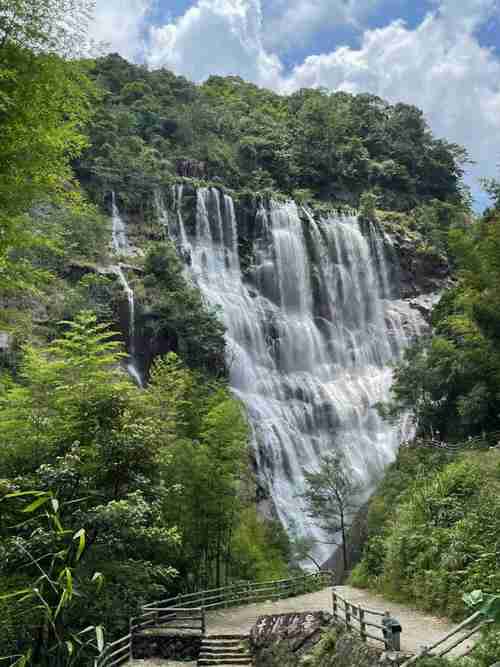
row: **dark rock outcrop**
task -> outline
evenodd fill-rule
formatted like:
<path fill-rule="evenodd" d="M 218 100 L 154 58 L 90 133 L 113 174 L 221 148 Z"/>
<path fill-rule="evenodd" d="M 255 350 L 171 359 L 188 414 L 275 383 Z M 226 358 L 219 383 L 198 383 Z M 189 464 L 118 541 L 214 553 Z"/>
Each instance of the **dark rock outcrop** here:
<path fill-rule="evenodd" d="M 193 159 L 179 159 L 176 163 L 176 172 L 178 176 L 183 177 L 199 179 L 205 179 L 207 176 L 207 166 L 205 162 L 200 161 Z"/>
<path fill-rule="evenodd" d="M 450 268 L 447 258 L 443 255 L 423 244 L 420 238 L 413 238 L 401 231 L 390 235 L 393 241 L 393 250 L 398 261 L 399 269 L 398 279 L 401 298 L 413 298 L 421 295 L 439 292 L 446 287 L 450 279 Z"/>
<path fill-rule="evenodd" d="M 299 657 L 310 651 L 319 641 L 326 630 L 331 627 L 333 616 L 326 612 L 296 612 L 298 613 L 264 616 L 259 617 L 250 634 L 250 646 L 255 658 L 256 664 L 260 664 L 271 648 L 279 646 L 280 652 L 285 652 Z"/>

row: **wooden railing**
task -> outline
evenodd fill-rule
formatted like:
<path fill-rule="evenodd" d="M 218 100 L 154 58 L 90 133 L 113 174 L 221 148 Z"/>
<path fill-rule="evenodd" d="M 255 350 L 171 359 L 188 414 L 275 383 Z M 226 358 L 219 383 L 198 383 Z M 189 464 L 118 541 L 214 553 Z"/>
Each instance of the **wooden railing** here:
<path fill-rule="evenodd" d="M 112 667 L 123 664 L 131 659 L 131 642 L 132 634 L 125 635 L 126 636 L 106 645 L 104 649 L 98 658 L 94 662 L 95 667 Z"/>
<path fill-rule="evenodd" d="M 387 650 L 400 650 L 400 641 L 401 627 L 396 619 L 392 618 L 390 612 L 370 609 L 361 607 L 350 602 L 342 597 L 333 589 L 332 595 L 333 601 L 333 614 L 335 619 L 345 623 L 347 629 L 356 632 L 364 642 L 370 639 L 383 643 Z"/>
<path fill-rule="evenodd" d="M 242 582 L 224 587 L 209 589 L 205 591 L 183 594 L 143 606 L 144 612 L 157 606 L 182 607 L 202 607 L 206 609 L 224 608 L 247 605 L 268 600 L 275 600 L 298 596 L 324 588 L 332 583 L 332 573 L 328 571 L 322 571 L 315 573 L 295 578 L 254 583 L 250 582 Z"/>
<path fill-rule="evenodd" d="M 263 601 L 290 598 L 319 590 L 331 584 L 333 579 L 333 573 L 329 571 L 321 571 L 294 578 L 255 583 L 249 582 L 242 582 L 227 586 L 179 595 L 144 605 L 140 616 L 131 619 L 129 634 L 122 638 L 106 646 L 94 665 L 96 667 L 114 667 L 129 661 L 132 655 L 133 636 L 143 631 L 161 628 L 199 631 L 203 636 L 206 632 L 206 619 L 205 610 L 241 606 Z"/>
<path fill-rule="evenodd" d="M 404 663 L 401 667 L 409 667 L 425 657 L 443 657 L 469 639 L 492 621 L 484 618 L 480 612 L 476 612 L 464 621 L 453 630 L 432 645 L 427 647 L 423 647 L 419 653 Z"/>
<path fill-rule="evenodd" d="M 500 431 L 496 431 L 457 442 L 447 442 L 441 441 L 435 438 L 418 438 L 411 442 L 407 443 L 407 446 L 419 448 L 428 448 L 443 451 L 452 455 L 460 453 L 467 450 L 473 450 L 481 446 L 488 447 L 500 447 Z"/>
<path fill-rule="evenodd" d="M 175 630 L 187 630 L 197 632 L 204 636 L 206 629 L 206 613 L 204 608 L 200 607 L 183 608 L 175 607 L 159 606 L 153 608 L 149 608 L 147 612 L 136 619 L 132 619 L 131 630 L 132 634 L 145 629 L 158 627 Z"/>

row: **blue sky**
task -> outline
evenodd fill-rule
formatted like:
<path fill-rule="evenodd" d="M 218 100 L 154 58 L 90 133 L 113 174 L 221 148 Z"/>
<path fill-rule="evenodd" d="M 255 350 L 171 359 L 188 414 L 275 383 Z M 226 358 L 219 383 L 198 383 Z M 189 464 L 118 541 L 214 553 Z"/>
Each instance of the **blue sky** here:
<path fill-rule="evenodd" d="M 147 63 L 150 67 L 166 67 L 195 81 L 201 81 L 211 74 L 235 74 L 281 92 L 289 92 L 304 86 L 323 86 L 332 90 L 369 91 L 390 100 L 415 104 L 423 109 L 435 134 L 466 146 L 476 164 L 469 169 L 467 178 L 479 207 L 487 203 L 478 183 L 478 178 L 497 176 L 500 157 L 500 0 L 98 0 L 92 36 L 130 60 Z"/>

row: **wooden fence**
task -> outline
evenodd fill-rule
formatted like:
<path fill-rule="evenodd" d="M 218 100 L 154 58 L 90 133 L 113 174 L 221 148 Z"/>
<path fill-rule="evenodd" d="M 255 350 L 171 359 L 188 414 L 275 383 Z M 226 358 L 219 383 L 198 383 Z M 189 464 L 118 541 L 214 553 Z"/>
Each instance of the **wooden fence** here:
<path fill-rule="evenodd" d="M 484 627 L 493 621 L 485 619 L 481 612 L 476 612 L 465 620 L 452 631 L 431 646 L 423 647 L 420 652 L 404 663 L 401 667 L 410 667 L 423 658 L 428 656 L 437 657 L 443 657 L 477 633 Z"/>
<path fill-rule="evenodd" d="M 186 629 L 199 631 L 203 636 L 206 632 L 206 621 L 205 610 L 210 609 L 236 607 L 269 600 L 278 600 L 298 596 L 324 588 L 332 583 L 333 573 L 329 571 L 321 571 L 294 578 L 255 583 L 249 582 L 241 582 L 228 586 L 179 595 L 144 605 L 140 616 L 131 619 L 129 634 L 113 643 L 106 645 L 102 653 L 94 663 L 95 667 L 114 667 L 129 661 L 132 655 L 133 636 L 143 631 L 160 627 L 168 629 Z"/>
<path fill-rule="evenodd" d="M 328 571 L 321 571 L 316 573 L 305 575 L 295 578 L 254 583 L 250 582 L 242 582 L 224 587 L 209 589 L 204 591 L 184 594 L 169 598 L 145 605 L 143 609 L 146 611 L 156 606 L 183 607 L 202 607 L 206 609 L 224 608 L 247 605 L 268 600 L 275 600 L 298 596 L 324 588 L 332 583 L 332 573 Z"/>
<path fill-rule="evenodd" d="M 333 601 L 333 612 L 334 618 L 346 624 L 347 629 L 355 632 L 360 635 L 361 639 L 366 642 L 369 638 L 384 644 L 385 648 L 389 650 L 400 650 L 400 639 L 401 627 L 396 619 L 393 619 L 388 611 L 383 611 L 368 609 L 352 603 L 342 597 L 333 589 L 332 595 Z"/>
<path fill-rule="evenodd" d="M 464 451 L 485 448 L 493 448 L 500 447 L 500 431 L 495 431 L 462 441 L 458 442 L 447 442 L 441 441 L 435 438 L 424 439 L 420 439 L 407 443 L 407 446 L 418 448 L 426 448 L 439 450 L 452 455 L 461 453 Z"/>

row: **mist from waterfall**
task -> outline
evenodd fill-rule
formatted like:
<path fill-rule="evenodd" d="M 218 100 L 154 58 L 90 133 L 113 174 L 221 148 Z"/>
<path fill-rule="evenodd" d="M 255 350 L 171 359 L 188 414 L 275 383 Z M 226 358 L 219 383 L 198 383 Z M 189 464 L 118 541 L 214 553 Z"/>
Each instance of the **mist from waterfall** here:
<path fill-rule="evenodd" d="M 118 278 L 126 295 L 128 304 L 128 343 L 129 361 L 127 365 L 127 370 L 131 376 L 140 387 L 144 386 L 141 374 L 136 364 L 135 353 L 135 302 L 134 293 L 127 279 L 122 267 L 121 263 L 112 266 L 112 270 Z M 118 255 L 125 256 L 132 256 L 134 252 L 128 241 L 126 227 L 117 207 L 115 194 L 113 191 L 112 196 L 112 244 L 114 252 Z"/>
<path fill-rule="evenodd" d="M 291 202 L 260 208 L 255 219 L 256 231 L 252 251 L 254 262 L 242 272 L 238 250 L 238 228 L 233 200 L 214 188 L 197 189 L 196 229 L 186 227 L 182 214 L 183 187 L 174 187 L 174 215 L 162 214 L 162 219 L 187 264 L 187 270 L 211 306 L 220 306 L 227 333 L 227 356 L 232 390 L 246 406 L 254 438 L 255 456 L 260 479 L 269 490 L 278 515 L 288 529 L 300 535 L 324 539 L 305 514 L 298 496 L 304 490 L 304 471 L 316 468 L 321 455 L 335 448 L 342 450 L 369 495 L 386 466 L 394 459 L 405 425 L 392 426 L 382 420 L 374 405 L 388 398 L 392 379 L 391 365 L 409 343 L 390 282 L 386 252 L 388 242 L 380 230 L 368 225 L 363 231 L 356 216 L 337 216 L 318 221 Z M 411 335 L 419 333 L 419 317 L 408 308 L 406 330 L 410 320 Z M 328 557 L 333 548 L 322 545 L 317 550 L 319 557 Z"/>

